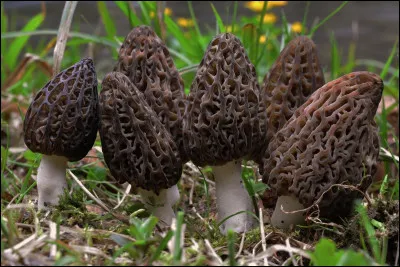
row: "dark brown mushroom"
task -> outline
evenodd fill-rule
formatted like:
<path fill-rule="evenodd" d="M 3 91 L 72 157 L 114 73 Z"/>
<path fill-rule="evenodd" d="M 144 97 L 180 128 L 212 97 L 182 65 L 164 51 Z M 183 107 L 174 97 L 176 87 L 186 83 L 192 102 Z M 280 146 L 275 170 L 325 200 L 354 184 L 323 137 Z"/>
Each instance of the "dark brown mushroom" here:
<path fill-rule="evenodd" d="M 239 39 L 232 34 L 226 33 L 215 37 L 209 45 L 197 71 L 188 99 L 188 105 L 184 117 L 183 124 L 184 144 L 187 156 L 195 163 L 200 166 L 209 165 L 213 167 L 216 184 L 218 219 L 220 221 L 227 217 L 240 211 L 254 211 L 252 202 L 243 184 L 241 177 L 241 158 L 251 158 L 255 151 L 264 146 L 266 131 L 265 111 L 259 97 L 259 86 L 255 69 L 248 57 Z M 247 213 L 242 213 L 234 216 L 223 223 L 220 229 L 222 233 L 226 233 L 229 228 L 237 232 L 244 232 L 255 225 L 252 216 Z"/>
<path fill-rule="evenodd" d="M 85 157 L 93 145 L 96 138 L 98 127 L 98 103 L 97 80 L 93 62 L 90 58 L 85 58 L 74 65 L 60 72 L 39 91 L 27 110 L 24 123 L 24 140 L 28 148 L 34 152 L 43 154 L 38 171 L 37 181 L 39 198 L 38 205 L 40 210 L 49 204 L 54 205 L 58 204 L 59 197 L 66 186 L 65 173 L 68 161 L 76 161 Z"/>
<path fill-rule="evenodd" d="M 146 205 L 165 225 L 169 225 L 175 215 L 171 207 L 179 198 L 179 192 L 176 185 L 181 175 L 182 165 L 178 149 L 170 134 L 160 121 L 157 115 L 145 101 L 141 92 L 131 82 L 127 76 L 118 72 L 112 72 L 107 74 L 102 83 L 102 90 L 100 94 L 100 134 L 105 161 L 113 177 L 121 183 L 128 182 L 139 188 L 139 192 L 144 199 Z"/>
<path fill-rule="evenodd" d="M 362 194 L 356 190 L 332 185 L 341 184 L 353 186 L 362 192 L 368 188 L 376 171 L 376 163 L 379 153 L 379 141 L 377 127 L 373 119 L 382 95 L 383 83 L 378 75 L 367 72 L 353 72 L 328 83 L 315 92 L 311 96 L 303 105 L 299 107 L 290 119 L 276 135 L 275 139 L 270 143 L 264 160 L 263 181 L 278 192 L 280 198 L 284 197 L 283 206 L 285 211 L 298 210 L 299 206 L 310 207 L 322 196 L 322 200 L 318 204 L 321 216 L 331 218 L 346 217 L 353 209 L 353 199 L 361 198 Z M 280 211 L 281 198 L 272 217 L 272 225 L 287 228 L 290 223 L 297 223 L 302 220 L 302 213 L 297 213 L 298 219 L 291 220 L 296 214 L 285 214 Z M 294 202 L 296 207 L 290 207 Z"/>
<path fill-rule="evenodd" d="M 120 49 L 119 53 L 118 62 L 113 70 L 126 75 L 130 80 L 143 95 L 147 103 L 155 112 L 165 127 L 171 134 L 178 147 L 183 162 L 187 161 L 183 148 L 182 131 L 182 120 L 185 107 L 185 98 L 183 81 L 177 70 L 167 47 L 163 42 L 149 26 L 140 26 L 134 28 L 126 37 Z"/>

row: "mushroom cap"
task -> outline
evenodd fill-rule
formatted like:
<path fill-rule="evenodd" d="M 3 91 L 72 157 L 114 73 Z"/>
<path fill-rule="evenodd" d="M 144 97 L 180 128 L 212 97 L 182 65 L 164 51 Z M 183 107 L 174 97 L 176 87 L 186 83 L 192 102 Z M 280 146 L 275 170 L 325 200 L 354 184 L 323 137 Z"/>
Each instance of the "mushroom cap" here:
<path fill-rule="evenodd" d="M 261 89 L 261 93 L 266 101 L 268 124 L 267 140 L 271 140 L 274 136 L 290 118 L 294 113 L 310 96 L 314 91 L 325 84 L 323 72 L 319 62 L 316 46 L 312 40 L 304 36 L 299 36 L 288 43 L 282 51 L 270 71 L 266 75 Z"/>
<path fill-rule="evenodd" d="M 344 189 L 336 186 L 330 187 L 334 184 L 345 184 L 354 186 L 364 192 L 371 183 L 376 171 L 376 163 L 379 153 L 379 140 L 377 127 L 374 121 L 374 116 L 381 98 L 383 87 L 383 83 L 378 75 L 367 72 L 353 72 L 328 83 L 316 91 L 295 113 L 270 143 L 264 159 L 264 167 L 262 173 L 264 182 L 277 191 L 278 195 L 293 195 L 306 207 L 310 206 L 326 191 L 319 205 L 320 215 L 327 217 L 346 216 L 352 211 L 352 203 L 355 198 L 361 198 L 362 194 L 356 190 Z"/>
<path fill-rule="evenodd" d="M 172 135 L 179 148 L 183 162 L 185 157 L 182 142 L 182 120 L 185 107 L 185 97 L 183 80 L 175 66 L 172 58 L 166 46 L 163 42 L 149 26 L 140 26 L 134 28 L 126 37 L 120 49 L 119 54 L 118 61 L 113 71 L 121 72 L 126 75 L 141 93 L 142 92 L 146 101 L 155 112 L 165 127 Z"/>
<path fill-rule="evenodd" d="M 225 33 L 216 36 L 210 43 L 196 73 L 188 99 L 188 103 L 183 122 L 184 145 L 187 154 L 192 161 L 199 166 L 210 165 L 215 166 L 222 165 L 227 162 L 245 157 L 250 159 L 266 145 L 266 121 L 264 104 L 260 101 L 260 94 L 256 71 L 239 39 L 229 33 Z"/>
<path fill-rule="evenodd" d="M 182 168 L 182 164 L 177 147 L 170 134 L 163 125 L 156 114 L 145 101 L 142 94 L 139 91 L 124 74 L 117 72 L 111 72 L 106 75 L 102 83 L 102 89 L 100 95 L 100 134 L 105 161 L 110 170 L 111 174 L 121 183 L 126 182 L 132 183 L 138 187 L 153 191 L 158 194 L 161 189 L 166 189 L 176 184 L 181 176 Z"/>
<path fill-rule="evenodd" d="M 97 80 L 96 74 L 92 59 L 85 58 L 72 66 L 60 72 L 51 80 L 38 92 L 28 108 L 24 122 L 24 142 L 31 151 L 49 155 L 65 156 L 70 161 L 76 161 L 82 159 L 92 147 L 95 141 L 97 133 L 99 120 L 98 115 L 98 103 Z"/>

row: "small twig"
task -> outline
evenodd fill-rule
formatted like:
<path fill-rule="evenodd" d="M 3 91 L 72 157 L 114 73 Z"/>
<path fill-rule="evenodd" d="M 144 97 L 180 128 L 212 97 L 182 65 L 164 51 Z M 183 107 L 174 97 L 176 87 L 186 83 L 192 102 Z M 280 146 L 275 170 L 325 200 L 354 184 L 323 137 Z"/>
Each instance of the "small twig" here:
<path fill-rule="evenodd" d="M 288 252 L 290 257 L 289 257 L 291 260 L 294 266 L 298 266 L 297 261 L 295 259 L 291 250 L 291 246 L 289 240 L 289 239 L 288 237 L 285 241 L 286 246 L 290 249 L 289 250 Z"/>
<path fill-rule="evenodd" d="M 99 205 L 105 210 L 108 212 L 110 212 L 110 209 L 99 199 L 94 196 L 81 182 L 71 171 L 72 170 L 67 170 L 67 171 L 70 175 L 81 188 L 87 195 Z"/>
<path fill-rule="evenodd" d="M 306 208 L 298 210 L 290 211 L 286 211 L 284 210 L 282 204 L 280 208 L 282 212 L 288 214 L 292 214 L 300 212 L 304 212 L 309 210 L 320 203 L 321 202 L 324 195 L 331 190 L 334 186 L 341 187 L 346 189 L 350 189 L 355 190 L 363 194 L 369 205 L 371 205 L 371 200 L 367 195 L 367 194 L 356 187 L 352 185 L 338 184 L 332 184 L 328 189 L 324 191 L 321 195 L 313 204 Z"/>
<path fill-rule="evenodd" d="M 260 227 L 261 240 L 262 248 L 265 253 L 266 250 L 266 245 L 265 232 L 263 220 L 263 215 L 262 208 L 259 208 Z M 267 258 L 264 258 L 264 265 L 267 266 L 268 266 L 268 262 Z"/>
<path fill-rule="evenodd" d="M 223 263 L 222 259 L 221 259 L 212 247 L 209 241 L 207 240 L 209 239 L 205 239 L 205 245 L 210 252 L 213 257 L 217 260 L 219 265 L 222 265 Z"/>
<path fill-rule="evenodd" d="M 262 252 L 254 257 L 252 260 L 259 260 L 264 258 L 273 256 L 276 252 L 281 251 L 285 251 L 289 253 L 289 252 L 297 254 L 308 259 L 310 258 L 309 254 L 305 251 L 297 248 L 291 248 L 293 247 L 287 248 L 289 247 L 280 244 L 276 244 L 276 245 L 271 246 L 264 252 Z"/>
<path fill-rule="evenodd" d="M 52 221 L 49 221 L 50 237 L 53 241 L 56 241 L 57 239 L 57 224 Z M 57 251 L 57 246 L 56 244 L 52 244 L 50 248 L 50 258 L 54 259 L 56 255 Z"/>
<path fill-rule="evenodd" d="M 53 68 L 53 75 L 57 75 L 60 71 L 61 62 L 63 57 L 66 45 L 71 24 L 75 9 L 77 5 L 78 1 L 66 1 L 63 12 L 58 32 L 57 41 L 54 50 L 54 55 L 53 59 L 54 63 Z"/>
<path fill-rule="evenodd" d="M 131 188 L 131 184 L 128 184 L 128 185 L 125 190 L 122 198 L 114 208 L 113 208 L 114 210 L 118 208 L 123 202 L 127 196 L 130 192 Z"/>
<path fill-rule="evenodd" d="M 242 252 L 244 245 L 245 236 L 246 232 L 244 232 L 243 231 L 241 240 L 240 244 L 239 249 L 235 257 L 236 258 L 238 258 Z"/>
<path fill-rule="evenodd" d="M 116 218 L 127 224 L 129 224 L 129 219 L 121 215 L 118 215 L 114 213 L 99 199 L 94 196 L 79 180 L 71 171 L 72 170 L 67 170 L 67 171 L 69 174 L 82 189 L 88 196 L 104 209 Z"/>
<path fill-rule="evenodd" d="M 192 184 L 189 194 L 189 203 L 192 207 L 192 211 L 196 214 L 196 216 L 200 218 L 209 229 L 210 230 L 212 230 L 212 228 L 209 224 L 199 213 L 195 207 L 193 203 L 193 198 L 194 188 L 196 184 L 196 183 L 193 179 L 189 178 L 191 180 Z"/>

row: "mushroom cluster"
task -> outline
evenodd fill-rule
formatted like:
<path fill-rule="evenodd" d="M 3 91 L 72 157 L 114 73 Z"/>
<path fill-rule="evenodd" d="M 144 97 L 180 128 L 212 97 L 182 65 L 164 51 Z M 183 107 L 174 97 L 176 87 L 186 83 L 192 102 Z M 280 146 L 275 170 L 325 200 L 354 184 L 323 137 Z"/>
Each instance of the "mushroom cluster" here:
<path fill-rule="evenodd" d="M 36 94 L 27 111 L 24 122 L 24 141 L 28 148 L 34 152 L 43 154 L 38 170 L 37 181 L 39 199 L 37 204 L 40 210 L 49 205 L 56 205 L 66 185 L 66 173 L 67 161 L 77 161 L 84 158 L 95 142 L 99 123 L 98 112 L 98 103 L 97 80 L 93 62 L 90 58 L 85 58 L 74 65 L 60 72 L 52 79 Z"/>
<path fill-rule="evenodd" d="M 133 29 L 126 37 L 120 49 L 117 64 L 103 79 L 101 92 L 98 100 L 96 73 L 91 59 L 84 59 L 58 74 L 39 91 L 28 109 L 24 123 L 25 143 L 32 151 L 44 154 L 38 172 L 39 208 L 56 204 L 66 184 L 65 173 L 67 161 L 81 160 L 93 145 L 99 128 L 105 162 L 116 181 L 131 183 L 137 189 L 149 211 L 158 217 L 162 225 L 169 226 L 175 216 L 172 206 L 180 199 L 177 185 L 182 172 L 182 165 L 190 160 L 198 166 L 212 166 L 215 179 L 218 217 L 221 233 L 226 234 L 229 229 L 239 232 L 247 231 L 256 225 L 251 214 L 255 209 L 241 178 L 241 159 L 253 160 L 260 165 L 262 180 L 279 196 L 271 221 L 274 226 L 285 228 L 304 221 L 304 211 L 318 205 L 321 216 L 335 218 L 348 215 L 352 210 L 352 204 L 371 183 L 379 153 L 379 140 L 374 117 L 382 95 L 383 83 L 379 76 L 368 72 L 356 72 L 348 74 L 326 84 L 315 45 L 309 38 L 300 36 L 288 43 L 265 78 L 261 89 L 258 83 L 256 71 L 239 39 L 230 33 L 219 34 L 210 43 L 198 68 L 188 96 L 184 94 L 183 83 L 166 46 L 149 26 L 140 26 Z M 303 212 L 285 212 L 298 210 Z"/>
<path fill-rule="evenodd" d="M 103 81 L 100 102 L 100 133 L 105 161 L 113 176 L 120 182 L 129 182 L 136 188 L 148 210 L 160 219 L 161 225 L 169 226 L 175 216 L 172 207 L 179 199 L 179 191 L 176 185 L 182 173 L 182 166 L 187 160 L 183 149 L 182 128 L 182 120 L 185 107 L 185 97 L 183 89 L 183 81 L 177 70 L 166 46 L 149 26 L 140 26 L 134 28 L 126 37 L 119 51 L 118 61 L 113 72 L 108 74 Z"/>

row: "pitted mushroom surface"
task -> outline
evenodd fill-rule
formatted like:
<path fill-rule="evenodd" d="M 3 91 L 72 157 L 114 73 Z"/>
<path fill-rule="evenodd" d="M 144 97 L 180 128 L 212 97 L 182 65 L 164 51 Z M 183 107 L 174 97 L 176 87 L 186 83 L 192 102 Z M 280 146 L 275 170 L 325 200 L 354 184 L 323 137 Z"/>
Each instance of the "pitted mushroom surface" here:
<path fill-rule="evenodd" d="M 330 187 L 335 184 L 344 184 L 354 186 L 364 192 L 371 183 L 376 170 L 376 163 L 379 153 L 379 140 L 377 127 L 373 119 L 382 95 L 383 83 L 378 75 L 368 72 L 353 72 L 328 83 L 315 92 L 311 96 L 294 114 L 277 134 L 275 139 L 270 143 L 264 160 L 263 181 L 276 190 L 279 196 L 289 196 L 296 200 L 305 207 L 309 207 L 327 190 L 318 206 L 322 217 L 336 218 L 348 215 L 352 210 L 354 199 L 363 197 L 361 193 L 355 190 L 345 189 L 336 186 Z M 272 220 L 273 224 L 287 228 L 283 219 L 279 219 L 273 215 Z"/>
<path fill-rule="evenodd" d="M 167 47 L 163 42 L 149 26 L 140 26 L 134 28 L 126 37 L 120 49 L 117 63 L 113 70 L 125 74 L 141 93 L 148 104 L 155 112 L 167 130 L 170 132 L 180 151 L 182 161 L 187 162 L 183 149 L 182 130 L 182 120 L 185 107 L 185 98 L 183 81 L 175 65 Z"/>
<path fill-rule="evenodd" d="M 101 122 L 100 133 L 105 161 L 111 173 L 120 183 L 128 182 L 141 189 L 139 191 L 145 199 L 145 204 L 149 206 L 151 211 L 165 223 L 170 224 L 174 214 L 171 206 L 180 198 L 176 185 L 182 173 L 182 164 L 178 149 L 170 134 L 160 121 L 156 114 L 145 101 L 142 94 L 131 82 L 127 76 L 118 72 L 111 72 L 103 79 L 100 97 L 100 118 Z"/>
<path fill-rule="evenodd" d="M 266 119 L 264 103 L 260 101 L 260 92 L 255 69 L 248 57 L 239 39 L 232 34 L 226 33 L 216 36 L 210 43 L 200 64 L 190 90 L 187 107 L 183 122 L 184 146 L 189 159 L 199 166 L 209 165 L 213 167 L 216 186 L 218 217 L 219 221 L 231 215 L 241 211 L 254 211 L 251 200 L 241 178 L 241 159 L 245 158 L 250 159 L 266 147 Z M 232 217 L 223 223 L 220 228 L 221 232 L 225 234 L 229 228 L 238 232 L 247 231 L 255 225 L 252 216 L 247 213 L 242 213 Z"/>
<path fill-rule="evenodd" d="M 76 161 L 84 158 L 93 145 L 97 134 L 98 126 L 98 103 L 97 80 L 93 62 L 90 58 L 85 58 L 74 65 L 60 72 L 39 91 L 30 105 L 26 114 L 24 124 L 24 140 L 28 148 L 34 152 L 43 154 L 42 161 L 39 167 L 37 180 L 39 192 L 39 208 L 44 208 L 48 204 L 57 205 L 59 196 L 66 185 L 65 176 L 67 161 Z"/>

